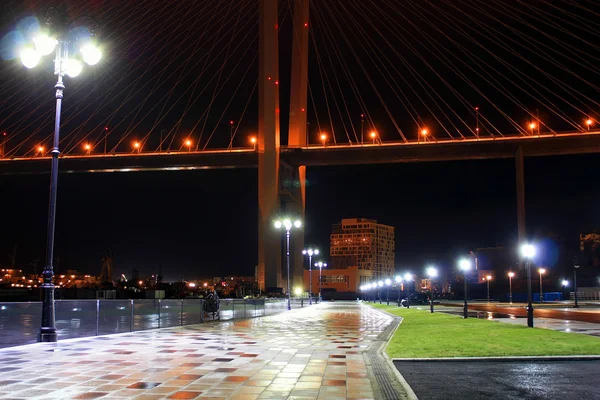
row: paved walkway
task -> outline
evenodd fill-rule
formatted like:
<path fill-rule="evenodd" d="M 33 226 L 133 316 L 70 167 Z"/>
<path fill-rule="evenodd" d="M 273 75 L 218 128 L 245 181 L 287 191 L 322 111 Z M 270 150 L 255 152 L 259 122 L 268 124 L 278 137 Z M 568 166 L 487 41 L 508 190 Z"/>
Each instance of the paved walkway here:
<path fill-rule="evenodd" d="M 394 324 L 393 317 L 357 303 L 324 303 L 319 305 L 266 317 L 99 337 L 61 341 L 57 344 L 37 344 L 0 350 L 0 398 L 5 399 L 125 399 L 228 399 L 232 400 L 271 399 L 370 399 L 388 397 L 380 395 L 381 386 L 373 373 L 374 366 L 380 367 L 383 363 L 370 361 L 376 345 L 381 344 L 381 335 L 389 333 Z"/>

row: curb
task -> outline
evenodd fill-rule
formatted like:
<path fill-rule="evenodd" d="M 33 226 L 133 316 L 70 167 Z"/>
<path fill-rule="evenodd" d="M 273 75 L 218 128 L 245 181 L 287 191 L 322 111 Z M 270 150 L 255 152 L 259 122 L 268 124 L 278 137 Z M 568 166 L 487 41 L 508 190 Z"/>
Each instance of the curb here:
<path fill-rule="evenodd" d="M 461 362 L 486 361 L 504 362 L 525 361 L 589 361 L 600 360 L 600 355 L 573 355 L 571 356 L 567 355 L 565 356 L 518 356 L 496 357 L 461 357 L 439 358 L 391 358 L 392 362 Z"/>
<path fill-rule="evenodd" d="M 411 387 L 396 367 L 393 362 L 394 359 L 390 358 L 385 351 L 386 348 L 389 343 L 389 339 L 391 339 L 403 321 L 403 318 L 398 316 L 376 308 L 372 307 L 375 310 L 396 318 L 399 318 L 399 322 L 391 334 L 386 343 L 381 345 L 379 351 L 388 364 L 389 367 L 393 372 L 398 381 L 404 390 L 409 400 L 418 400 L 418 398 Z"/>

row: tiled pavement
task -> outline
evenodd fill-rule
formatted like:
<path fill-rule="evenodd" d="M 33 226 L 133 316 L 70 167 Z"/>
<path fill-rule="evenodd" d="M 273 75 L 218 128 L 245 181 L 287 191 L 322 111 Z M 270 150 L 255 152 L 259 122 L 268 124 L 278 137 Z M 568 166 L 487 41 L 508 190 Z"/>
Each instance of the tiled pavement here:
<path fill-rule="evenodd" d="M 39 344 L 0 350 L 0 399 L 125 399 L 221 399 L 240 400 L 263 399 L 373 399 L 377 390 L 365 353 L 384 330 L 392 324 L 394 318 L 358 303 L 324 303 L 319 305 L 266 317 L 91 338 L 62 341 L 57 344 Z"/>

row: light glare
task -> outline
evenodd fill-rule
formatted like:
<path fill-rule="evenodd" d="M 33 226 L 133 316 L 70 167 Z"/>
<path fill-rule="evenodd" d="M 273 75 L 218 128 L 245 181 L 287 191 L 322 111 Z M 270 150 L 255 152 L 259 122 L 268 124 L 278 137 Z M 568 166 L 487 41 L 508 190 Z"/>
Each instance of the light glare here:
<path fill-rule="evenodd" d="M 23 64 L 25 67 L 30 69 L 36 67 L 40 60 L 40 54 L 35 50 L 31 48 L 26 48 L 22 50 L 21 55 L 21 60 Z"/>
<path fill-rule="evenodd" d="M 81 72 L 83 68 L 83 67 L 82 63 L 76 60 L 72 59 L 68 59 L 67 61 L 66 59 L 65 71 L 68 76 L 72 78 L 74 78 L 78 76 Z"/>
<path fill-rule="evenodd" d="M 36 50 L 39 54 L 43 56 L 48 55 L 54 51 L 55 47 L 59 42 L 55 39 L 51 38 L 46 35 L 42 34 L 35 37 L 33 40 Z"/>
<path fill-rule="evenodd" d="M 536 250 L 534 246 L 530 244 L 524 244 L 521 249 L 522 255 L 526 258 L 530 259 L 534 257 L 536 253 Z"/>
<path fill-rule="evenodd" d="M 81 48 L 81 52 L 84 60 L 88 65 L 93 65 L 97 64 L 100 60 L 102 56 L 102 54 L 100 50 L 95 46 L 91 44 L 87 44 Z"/>

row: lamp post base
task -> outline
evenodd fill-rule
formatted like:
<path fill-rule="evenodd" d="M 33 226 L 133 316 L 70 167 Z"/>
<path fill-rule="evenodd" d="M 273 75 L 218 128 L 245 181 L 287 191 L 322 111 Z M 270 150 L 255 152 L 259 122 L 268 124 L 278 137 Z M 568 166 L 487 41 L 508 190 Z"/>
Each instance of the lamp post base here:
<path fill-rule="evenodd" d="M 57 335 L 55 330 L 48 329 L 46 332 L 43 327 L 40 332 L 38 338 L 38 342 L 57 342 Z"/>
<path fill-rule="evenodd" d="M 527 323 L 528 327 L 534 327 L 533 314 L 533 307 L 531 303 L 526 307 L 527 311 Z"/>

